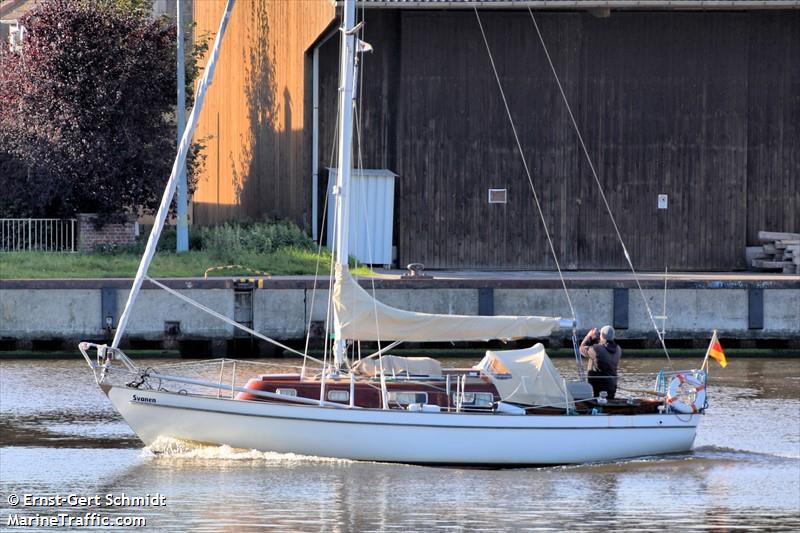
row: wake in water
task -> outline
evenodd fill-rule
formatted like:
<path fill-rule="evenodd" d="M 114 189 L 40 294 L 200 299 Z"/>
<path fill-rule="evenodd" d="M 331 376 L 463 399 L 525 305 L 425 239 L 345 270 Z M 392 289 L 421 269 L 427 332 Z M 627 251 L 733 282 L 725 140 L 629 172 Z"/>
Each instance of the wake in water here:
<path fill-rule="evenodd" d="M 694 458 L 731 459 L 759 461 L 778 460 L 778 461 L 790 459 L 799 460 L 800 456 L 791 453 L 775 452 L 763 452 L 746 449 L 740 449 L 731 447 L 711 445 L 705 445 L 694 448 L 690 453 Z"/>
<path fill-rule="evenodd" d="M 542 466 L 530 469 L 539 471 L 558 470 L 578 472 L 585 471 L 596 473 L 601 472 L 625 472 L 646 469 L 656 470 L 663 469 L 685 469 L 687 463 L 693 463 L 695 467 L 720 465 L 730 463 L 742 464 L 747 462 L 752 463 L 768 464 L 773 462 L 782 463 L 798 459 L 798 457 L 789 454 L 756 452 L 750 450 L 710 445 L 706 445 L 693 448 L 689 452 L 680 453 L 637 457 L 613 461 L 566 465 Z"/>
<path fill-rule="evenodd" d="M 265 452 L 252 449 L 243 449 L 222 445 L 218 446 L 166 437 L 159 437 L 155 442 L 142 450 L 143 456 L 161 461 L 222 462 L 258 462 L 268 466 L 283 466 L 320 464 L 329 465 L 347 465 L 362 462 L 353 460 L 303 455 L 291 453 Z M 601 472 L 606 471 L 621 472 L 645 469 L 683 469 L 688 462 L 710 466 L 717 464 L 750 462 L 759 463 L 779 462 L 797 458 L 773 454 L 718 446 L 700 446 L 687 453 L 639 457 L 616 461 L 581 464 L 533 467 L 522 467 L 534 470 L 543 471 L 552 470 Z"/>
<path fill-rule="evenodd" d="M 695 454 L 741 453 L 756 460 L 760 458 L 771 457 L 800 460 L 800 401 L 790 399 L 754 398 L 743 394 L 750 389 L 740 389 L 729 387 L 727 393 L 719 400 L 714 401 L 699 427 L 694 450 Z"/>
<path fill-rule="evenodd" d="M 159 437 L 155 442 L 143 449 L 143 455 L 161 460 L 191 460 L 214 461 L 255 461 L 282 465 L 291 464 L 349 464 L 354 462 L 352 460 L 302 455 L 291 453 L 264 452 L 253 449 L 248 449 L 233 448 L 227 445 L 218 446 L 166 437 Z"/>

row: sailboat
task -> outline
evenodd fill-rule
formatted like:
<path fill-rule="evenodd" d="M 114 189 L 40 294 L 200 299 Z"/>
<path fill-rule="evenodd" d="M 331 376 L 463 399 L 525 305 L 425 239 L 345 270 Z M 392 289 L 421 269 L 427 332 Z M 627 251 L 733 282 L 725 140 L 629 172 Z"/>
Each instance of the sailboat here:
<path fill-rule="evenodd" d="M 322 360 L 300 351 L 304 363 L 298 372 L 255 375 L 243 385 L 236 384 L 236 360 L 220 360 L 220 380 L 137 366 L 118 346 L 144 280 L 252 335 L 295 352 L 279 342 L 233 321 L 146 275 L 175 190 L 176 176 L 184 161 L 202 103 L 211 80 L 234 1 L 228 1 L 158 213 L 111 346 L 82 342 L 79 347 L 103 393 L 147 446 L 164 437 L 232 447 L 370 461 L 459 465 L 534 465 L 583 463 L 689 451 L 707 404 L 705 393 L 706 373 L 701 370 L 659 372 L 652 393 L 640 398 L 610 399 L 602 392 L 597 397 L 587 382 L 575 341 L 578 380 L 566 381 L 552 363 L 542 343 L 516 350 L 487 351 L 485 357 L 470 368 L 444 369 L 435 359 L 398 357 L 388 353 L 402 341 L 421 342 L 511 340 L 547 337 L 556 327 L 572 328 L 575 340 L 576 318 L 540 316 L 465 316 L 418 313 L 394 308 L 378 301 L 353 278 L 348 265 L 348 198 L 352 161 L 354 83 L 358 52 L 368 48 L 357 37 L 355 0 L 344 1 L 340 69 L 338 174 L 334 192 L 336 196 L 334 280 L 329 296 L 334 335 Z M 378 342 L 378 351 L 361 358 L 361 342 Z M 230 382 L 222 380 L 224 364 L 234 366 Z"/>

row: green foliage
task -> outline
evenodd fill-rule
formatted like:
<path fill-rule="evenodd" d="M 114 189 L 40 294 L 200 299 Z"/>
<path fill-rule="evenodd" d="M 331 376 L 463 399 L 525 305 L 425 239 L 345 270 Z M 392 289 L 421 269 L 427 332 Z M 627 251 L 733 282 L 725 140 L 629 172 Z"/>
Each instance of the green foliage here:
<path fill-rule="evenodd" d="M 225 225 L 202 228 L 198 231 L 200 235 L 201 248 L 212 255 L 217 259 L 228 263 L 236 261 L 242 255 L 243 249 L 243 232 L 239 226 L 224 224 Z"/>
<path fill-rule="evenodd" d="M 20 20 L 28 30 L 19 53 L 0 45 L 0 191 L 0 208 L 6 216 L 29 217 L 70 217 L 79 212 L 101 213 L 103 221 L 122 217 L 125 211 L 154 211 L 160 203 L 161 194 L 172 169 L 176 144 L 175 101 L 176 25 L 167 17 L 152 19 L 152 0 L 50 0 L 39 3 Z M 201 38 L 196 46 L 187 42 L 187 106 L 191 104 L 198 59 L 208 50 L 208 38 Z M 204 160 L 202 153 L 204 139 L 191 145 L 187 159 L 187 177 L 191 193 Z"/>
<path fill-rule="evenodd" d="M 186 95 L 186 103 L 189 107 L 193 106 L 194 100 L 195 80 L 199 78 L 203 69 L 199 65 L 200 61 L 205 57 L 209 49 L 213 34 L 206 32 L 197 36 L 194 43 L 189 41 L 191 32 L 185 31 L 185 41 L 186 56 L 185 65 Z M 192 23 L 191 27 L 194 32 L 197 23 Z M 205 146 L 204 139 L 200 141 Z"/>
<path fill-rule="evenodd" d="M 293 248 L 299 250 L 314 250 L 314 243 L 301 229 L 291 222 L 277 221 L 273 222 L 249 223 L 236 224 L 230 223 L 214 226 L 199 228 L 194 231 L 199 235 L 200 248 L 219 260 L 236 263 L 243 254 L 271 254 L 278 250 L 286 248 Z"/>
<path fill-rule="evenodd" d="M 118 9 L 124 12 L 140 15 L 147 16 L 152 12 L 153 6 L 153 0 L 95 0 L 98 4 Z M 91 5 L 91 0 L 84 0 L 90 5 Z"/>

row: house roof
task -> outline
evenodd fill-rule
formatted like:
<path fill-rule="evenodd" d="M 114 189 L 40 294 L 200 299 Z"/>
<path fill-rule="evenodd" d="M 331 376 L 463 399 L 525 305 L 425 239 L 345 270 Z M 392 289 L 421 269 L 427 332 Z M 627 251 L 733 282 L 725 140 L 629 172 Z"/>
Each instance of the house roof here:
<path fill-rule="evenodd" d="M 444 9 L 470 9 L 474 8 L 495 9 L 516 9 L 525 8 L 571 10 L 604 9 L 619 9 L 698 10 L 791 9 L 800 9 L 800 0 L 356 0 L 359 7 L 377 8 Z"/>
<path fill-rule="evenodd" d="M 15 20 L 20 18 L 29 11 L 41 4 L 41 0 L 0 0 L 0 19 L 5 20 Z"/>

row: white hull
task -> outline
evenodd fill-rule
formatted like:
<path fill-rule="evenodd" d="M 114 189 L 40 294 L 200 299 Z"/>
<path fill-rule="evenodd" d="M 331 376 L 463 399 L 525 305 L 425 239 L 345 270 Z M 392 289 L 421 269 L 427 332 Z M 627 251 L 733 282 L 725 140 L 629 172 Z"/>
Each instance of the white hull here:
<path fill-rule="evenodd" d="M 343 409 L 212 398 L 105 386 L 109 398 L 131 427 L 147 445 L 161 436 L 241 448 L 360 460 L 428 464 L 513 465 L 532 464 L 565 464 L 591 462 L 687 451 L 692 447 L 700 415 L 647 415 L 547 416 L 459 413 L 430 413 L 365 409 Z"/>

